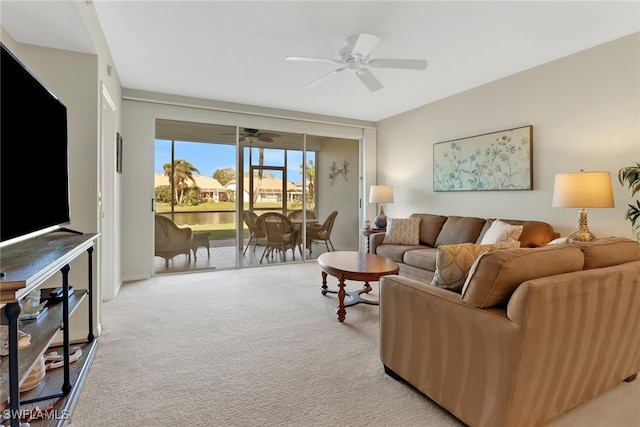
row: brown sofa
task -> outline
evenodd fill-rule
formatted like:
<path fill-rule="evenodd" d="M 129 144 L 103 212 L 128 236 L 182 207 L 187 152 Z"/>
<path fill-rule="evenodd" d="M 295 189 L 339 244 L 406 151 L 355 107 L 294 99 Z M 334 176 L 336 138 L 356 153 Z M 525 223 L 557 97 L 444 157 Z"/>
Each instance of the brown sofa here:
<path fill-rule="evenodd" d="M 384 256 L 395 261 L 399 266 L 401 275 L 430 283 L 436 269 L 437 246 L 466 243 L 480 243 L 494 220 L 474 217 L 448 216 L 420 213 L 413 213 L 410 218 L 420 218 L 419 229 L 419 241 L 417 245 L 390 244 L 383 243 L 385 237 L 384 233 L 373 234 L 369 236 L 369 252 Z M 501 219 L 501 221 L 514 225 L 522 225 L 523 229 L 519 239 L 521 247 L 536 247 L 544 245 L 559 236 L 548 223 L 537 221 L 530 221 Z"/>
<path fill-rule="evenodd" d="M 461 294 L 398 275 L 381 277 L 380 286 L 380 356 L 386 372 L 409 383 L 469 426 L 542 426 L 619 383 L 633 380 L 640 369 L 640 243 L 624 238 L 605 238 L 592 243 L 555 244 L 537 248 L 502 249 L 487 252 L 475 261 Z"/>

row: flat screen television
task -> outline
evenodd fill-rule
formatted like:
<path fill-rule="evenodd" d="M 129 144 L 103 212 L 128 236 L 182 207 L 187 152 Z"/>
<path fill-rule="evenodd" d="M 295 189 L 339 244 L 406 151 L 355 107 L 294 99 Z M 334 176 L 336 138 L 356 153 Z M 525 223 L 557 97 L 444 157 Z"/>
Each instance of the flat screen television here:
<path fill-rule="evenodd" d="M 70 223 L 70 213 L 67 132 L 67 109 L 54 94 L 43 85 L 4 45 L 0 43 L 2 49 L 0 63 L 0 248 L 25 239 L 61 229 Z"/>

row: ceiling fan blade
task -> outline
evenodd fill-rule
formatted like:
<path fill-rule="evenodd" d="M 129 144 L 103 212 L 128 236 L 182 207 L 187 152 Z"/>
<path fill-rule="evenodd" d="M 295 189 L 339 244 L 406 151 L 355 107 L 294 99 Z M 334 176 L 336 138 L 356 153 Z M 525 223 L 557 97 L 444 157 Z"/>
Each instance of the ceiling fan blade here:
<path fill-rule="evenodd" d="M 351 53 L 352 56 L 359 55 L 363 58 L 366 58 L 377 44 L 379 42 L 380 38 L 374 35 L 365 33 L 361 33 L 355 43 Z"/>
<path fill-rule="evenodd" d="M 342 67 L 342 68 L 335 69 L 328 72 L 322 75 L 316 79 L 307 84 L 306 87 L 311 87 L 315 86 L 318 82 L 329 75 L 338 73 L 346 69 L 346 67 Z"/>
<path fill-rule="evenodd" d="M 344 62 L 336 59 L 324 58 L 308 57 L 294 56 L 290 56 L 285 58 L 285 59 L 290 61 L 305 62 L 310 62 L 331 63 L 342 63 Z"/>
<path fill-rule="evenodd" d="M 356 74 L 361 81 L 365 84 L 370 91 L 376 91 L 382 88 L 383 86 L 379 80 L 367 69 L 363 68 L 363 69 L 359 70 Z"/>
<path fill-rule="evenodd" d="M 269 137 L 266 137 L 262 135 L 257 137 L 259 141 L 268 142 L 273 142 L 273 139 Z"/>
<path fill-rule="evenodd" d="M 259 137 L 276 138 L 281 137 L 281 135 L 275 133 L 269 132 L 259 132 L 258 135 Z"/>
<path fill-rule="evenodd" d="M 382 58 L 376 58 L 368 61 L 367 65 L 374 67 L 383 68 L 409 69 L 412 70 L 423 70 L 427 68 L 427 60 L 411 59 L 404 59 Z"/>

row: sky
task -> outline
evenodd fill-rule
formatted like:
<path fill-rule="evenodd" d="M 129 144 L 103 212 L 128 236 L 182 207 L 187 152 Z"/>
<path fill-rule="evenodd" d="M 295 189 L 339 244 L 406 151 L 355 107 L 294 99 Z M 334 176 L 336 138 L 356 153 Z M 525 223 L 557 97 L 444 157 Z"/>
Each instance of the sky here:
<path fill-rule="evenodd" d="M 228 167 L 236 168 L 236 162 L 235 157 L 236 147 L 232 145 L 175 141 L 175 159 L 183 159 L 188 161 L 199 170 L 201 175 L 211 177 L 216 170 Z M 171 140 L 156 140 L 154 168 L 154 173 L 164 173 L 163 165 L 171 161 Z M 298 183 L 302 181 L 302 177 L 300 173 L 300 166 L 302 162 L 302 151 L 287 151 L 288 158 L 287 181 Z M 284 166 L 284 149 L 265 149 L 265 166 Z M 254 147 L 254 163 L 257 164 L 257 154 L 258 150 Z M 282 175 L 275 171 L 274 176 L 281 179 Z M 249 167 L 247 158 L 244 166 Z M 312 158 L 312 153 L 308 153 L 308 158 Z"/>

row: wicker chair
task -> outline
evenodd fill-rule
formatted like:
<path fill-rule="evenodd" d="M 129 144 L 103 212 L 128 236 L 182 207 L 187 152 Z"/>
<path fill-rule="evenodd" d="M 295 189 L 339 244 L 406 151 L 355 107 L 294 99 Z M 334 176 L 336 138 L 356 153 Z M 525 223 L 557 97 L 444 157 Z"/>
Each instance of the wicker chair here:
<path fill-rule="evenodd" d="M 287 217 L 292 220 L 302 220 L 303 218 L 303 211 L 301 210 L 295 210 L 297 211 L 292 211 L 287 214 Z M 316 216 L 314 211 L 306 211 L 306 218 L 309 219 L 316 219 Z"/>
<path fill-rule="evenodd" d="M 169 218 L 156 214 L 155 217 L 155 255 L 164 258 L 167 268 L 170 259 L 180 254 L 185 254 L 190 262 L 191 241 L 192 231 L 190 228 L 181 228 L 175 225 Z"/>
<path fill-rule="evenodd" d="M 266 237 L 263 231 L 259 228 L 257 224 L 258 216 L 254 211 L 245 210 L 243 213 L 243 219 L 249 230 L 250 238 L 243 252 L 243 256 L 245 254 L 249 246 L 253 243 L 254 247 L 254 253 L 257 245 L 266 245 Z"/>
<path fill-rule="evenodd" d="M 327 251 L 336 251 L 330 239 L 332 230 L 338 211 L 333 211 L 322 224 L 308 224 L 306 228 L 306 247 L 312 252 L 312 243 L 323 241 L 327 247 Z M 331 246 L 331 249 L 328 247 Z"/>
<path fill-rule="evenodd" d="M 289 218 L 279 213 L 273 212 L 268 212 L 258 217 L 257 222 L 258 226 L 266 236 L 266 248 L 260 260 L 261 264 L 265 255 L 273 254 L 274 249 L 280 251 L 285 259 L 287 250 L 292 248 L 293 254 L 293 258 L 295 261 L 295 248 L 298 247 L 302 256 L 302 249 L 298 238 L 299 228 L 294 225 Z"/>

